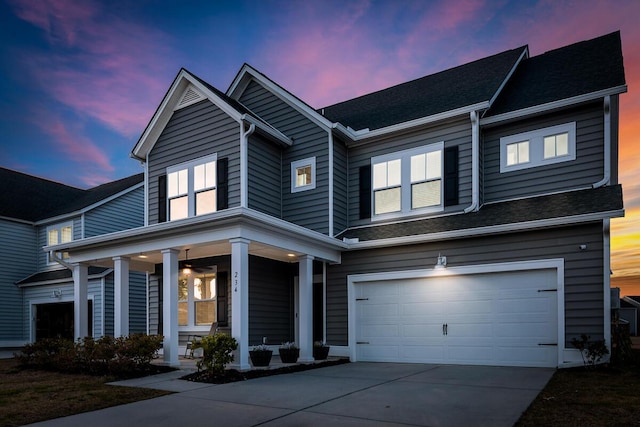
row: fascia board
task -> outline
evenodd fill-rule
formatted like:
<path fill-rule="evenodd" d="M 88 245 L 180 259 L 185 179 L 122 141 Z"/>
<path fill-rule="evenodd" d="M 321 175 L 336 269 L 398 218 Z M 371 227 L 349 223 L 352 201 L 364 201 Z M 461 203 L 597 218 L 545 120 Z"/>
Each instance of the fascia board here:
<path fill-rule="evenodd" d="M 31 224 L 38 226 L 49 224 L 62 221 L 74 217 L 81 215 L 91 210 L 101 206 L 126 194 L 139 188 L 145 186 L 143 181 L 120 192 L 108 197 L 88 206 L 78 210 L 53 217 L 37 221 Z"/>
<path fill-rule="evenodd" d="M 26 225 L 32 225 L 33 227 L 37 223 L 30 221 L 17 218 L 8 217 L 4 216 L 0 216 L 0 220 L 18 223 Z"/>
<path fill-rule="evenodd" d="M 528 46 L 525 46 L 522 53 L 514 64 L 509 72 L 489 102 L 489 105 L 493 105 L 493 104 L 508 82 L 522 61 L 529 56 Z"/>
<path fill-rule="evenodd" d="M 277 96 L 317 125 L 328 131 L 332 128 L 333 123 L 325 118 L 315 110 L 298 98 L 293 95 L 289 92 L 257 70 L 245 63 L 242 68 L 232 83 L 227 92 L 228 95 L 237 100 L 237 89 L 246 75 L 250 76 L 268 89 Z"/>
<path fill-rule="evenodd" d="M 131 156 L 140 160 L 146 161 L 146 155 L 151 151 L 174 112 L 173 106 L 178 102 L 179 98 L 190 84 L 200 91 L 210 101 L 222 110 L 234 120 L 240 123 L 242 114 L 236 110 L 192 76 L 188 71 L 182 69 L 172 84 L 170 88 L 150 122 L 132 151 Z"/>
<path fill-rule="evenodd" d="M 88 258 L 77 258 L 71 262 L 87 261 L 99 257 L 100 253 L 112 253 L 101 249 L 126 245 L 131 247 L 131 252 L 144 252 L 162 248 L 151 247 L 151 240 L 161 241 L 162 246 L 182 245 L 188 243 L 204 243 L 214 240 L 222 240 L 238 236 L 242 233 L 241 229 L 245 225 L 249 225 L 256 229 L 262 228 L 270 230 L 276 230 L 280 237 L 287 236 L 293 239 L 305 239 L 314 244 L 323 246 L 329 249 L 341 250 L 347 248 L 347 244 L 341 241 L 298 225 L 293 224 L 250 209 L 238 207 L 229 209 L 213 214 L 190 218 L 173 222 L 168 222 L 130 229 L 56 245 L 42 247 L 45 252 L 52 251 L 56 252 L 73 251 L 87 254 Z M 185 242 L 185 237 L 191 240 Z"/>
<path fill-rule="evenodd" d="M 266 133 L 270 136 L 275 140 L 285 146 L 293 146 L 293 140 L 278 130 L 265 124 L 261 121 L 250 115 L 244 114 L 241 118 L 251 124 L 253 124 L 258 128 Z"/>
<path fill-rule="evenodd" d="M 467 115 L 471 112 L 481 110 L 489 107 L 489 101 L 484 101 L 479 103 L 440 113 L 389 126 L 371 131 L 365 132 L 352 131 L 338 123 L 332 127 L 341 131 L 341 133 L 349 138 L 353 143 L 346 144 L 351 147 L 362 143 L 369 142 L 370 139 L 408 130 L 412 128 L 421 126 L 453 118 L 459 116 Z"/>
<path fill-rule="evenodd" d="M 480 125 L 485 126 L 513 120 L 532 115 L 538 114 L 557 109 L 592 101 L 607 96 L 615 95 L 627 92 L 627 86 L 623 85 L 617 87 L 594 92 L 573 97 L 555 101 L 530 107 L 514 111 L 480 119 Z"/>
<path fill-rule="evenodd" d="M 423 243 L 453 239 L 461 239 L 465 238 L 496 234 L 526 231 L 536 229 L 562 226 L 624 216 L 624 209 L 619 210 L 557 218 L 523 222 L 492 226 L 425 234 L 384 239 L 372 240 L 349 244 L 349 250 L 366 249 L 380 247 L 398 246 L 410 244 Z"/>
<path fill-rule="evenodd" d="M 24 284 L 16 285 L 19 288 L 24 288 L 48 285 L 67 283 L 73 283 L 73 277 L 58 279 L 41 281 L 37 282 L 32 282 Z M 88 275 L 87 279 L 92 280 L 106 277 L 109 273 L 113 272 L 113 268 L 108 268 L 108 269 L 98 274 Z"/>

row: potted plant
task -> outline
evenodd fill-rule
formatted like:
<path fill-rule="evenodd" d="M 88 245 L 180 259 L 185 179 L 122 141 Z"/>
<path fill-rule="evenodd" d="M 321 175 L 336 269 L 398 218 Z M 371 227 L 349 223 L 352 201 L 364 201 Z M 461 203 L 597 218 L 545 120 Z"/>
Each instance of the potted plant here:
<path fill-rule="evenodd" d="M 252 363 L 254 367 L 265 367 L 269 366 L 272 355 L 272 350 L 267 346 L 263 344 L 253 347 L 249 352 L 250 358 Z"/>
<path fill-rule="evenodd" d="M 279 351 L 280 358 L 283 363 L 296 363 L 299 357 L 300 349 L 295 343 L 291 342 L 285 342 L 280 346 Z"/>
<path fill-rule="evenodd" d="M 313 350 L 313 354 L 314 360 L 326 360 L 328 356 L 330 348 L 330 346 L 326 345 L 325 342 L 321 341 L 315 341 L 314 343 Z"/>

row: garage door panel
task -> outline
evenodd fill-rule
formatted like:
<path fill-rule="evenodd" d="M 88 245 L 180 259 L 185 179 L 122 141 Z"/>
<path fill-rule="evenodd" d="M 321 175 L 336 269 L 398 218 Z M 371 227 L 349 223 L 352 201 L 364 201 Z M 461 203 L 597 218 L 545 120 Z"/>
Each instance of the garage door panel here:
<path fill-rule="evenodd" d="M 356 302 L 356 337 L 358 342 L 365 343 L 356 345 L 357 360 L 429 363 L 439 363 L 528 366 L 557 366 L 557 346 L 538 346 L 557 342 L 557 292 L 546 292 L 556 288 L 556 270 L 523 271 L 383 281 L 358 284 L 356 294 L 364 298 Z M 442 331 L 446 323 L 447 335 Z"/>

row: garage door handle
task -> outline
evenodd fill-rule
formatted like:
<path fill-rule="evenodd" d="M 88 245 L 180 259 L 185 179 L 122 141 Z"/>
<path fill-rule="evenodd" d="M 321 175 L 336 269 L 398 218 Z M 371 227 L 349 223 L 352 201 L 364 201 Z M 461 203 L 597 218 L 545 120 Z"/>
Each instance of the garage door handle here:
<path fill-rule="evenodd" d="M 557 343 L 538 343 L 539 346 L 557 346 Z"/>
<path fill-rule="evenodd" d="M 448 335 L 448 324 L 443 324 L 443 335 Z"/>
<path fill-rule="evenodd" d="M 371 344 L 368 342 L 363 341 L 360 341 L 356 342 L 356 344 Z"/>

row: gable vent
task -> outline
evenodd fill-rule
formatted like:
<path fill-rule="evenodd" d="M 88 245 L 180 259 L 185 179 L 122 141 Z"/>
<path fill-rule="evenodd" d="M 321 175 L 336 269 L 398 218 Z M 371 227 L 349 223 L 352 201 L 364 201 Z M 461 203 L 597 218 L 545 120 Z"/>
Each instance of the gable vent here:
<path fill-rule="evenodd" d="M 195 103 L 200 101 L 205 97 L 192 86 L 189 86 L 185 91 L 175 109 L 179 109 Z"/>

